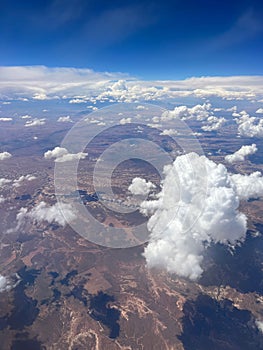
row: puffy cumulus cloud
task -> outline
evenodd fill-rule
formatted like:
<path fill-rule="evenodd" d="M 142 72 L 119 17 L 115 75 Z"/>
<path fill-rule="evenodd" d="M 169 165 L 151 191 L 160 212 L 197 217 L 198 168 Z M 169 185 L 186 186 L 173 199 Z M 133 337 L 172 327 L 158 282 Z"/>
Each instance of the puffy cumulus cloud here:
<path fill-rule="evenodd" d="M 254 117 L 250 117 L 248 113 L 244 111 L 243 111 L 239 113 L 235 119 L 235 120 L 238 125 L 238 132 L 241 136 L 250 137 L 263 137 L 263 119 L 261 119 Z"/>
<path fill-rule="evenodd" d="M 173 129 L 164 129 L 160 134 L 160 135 L 169 136 L 175 136 L 179 134 L 177 130 Z"/>
<path fill-rule="evenodd" d="M 32 98 L 36 100 L 47 100 L 48 98 L 46 94 L 44 93 L 35 93 Z"/>
<path fill-rule="evenodd" d="M 85 108 L 93 110 L 94 111 L 98 110 L 99 109 L 95 106 L 89 105 L 91 106 L 88 106 Z"/>
<path fill-rule="evenodd" d="M 73 154 L 74 153 L 69 153 L 67 149 L 66 148 L 56 147 L 52 150 L 50 150 L 44 153 L 44 158 L 49 159 L 54 159 L 56 163 L 57 162 L 65 162 L 75 160 L 85 159 L 88 154 L 89 153 L 85 153 L 81 152 Z"/>
<path fill-rule="evenodd" d="M 235 104 L 234 106 L 227 108 L 226 111 L 234 113 L 237 112 L 237 107 Z"/>
<path fill-rule="evenodd" d="M 45 221 L 49 223 L 53 223 L 54 222 L 64 227 L 68 223 L 76 218 L 76 214 L 75 214 L 71 205 L 66 203 L 62 204 L 57 203 L 50 206 L 46 202 L 41 201 L 38 205 L 30 210 L 27 208 L 22 207 L 17 215 L 17 219 L 18 223 L 17 228 L 21 227 L 24 221 L 28 218 L 35 221 L 39 223 Z"/>
<path fill-rule="evenodd" d="M 9 286 L 9 282 L 7 278 L 1 275 L 0 276 L 0 292 L 2 292 L 10 289 Z"/>
<path fill-rule="evenodd" d="M 29 175 L 23 175 L 21 176 L 17 179 L 12 180 L 5 178 L 0 178 L 0 188 L 7 186 L 5 185 L 10 185 L 14 187 L 20 187 L 24 181 L 32 181 L 36 179 L 37 178 L 33 175 L 27 174 Z"/>
<path fill-rule="evenodd" d="M 249 175 L 233 174 L 231 178 L 236 188 L 236 191 L 239 197 L 246 200 L 250 198 L 255 198 L 262 197 L 263 195 L 263 178 L 261 172 L 257 171 Z"/>
<path fill-rule="evenodd" d="M 240 162 L 244 161 L 246 157 L 250 155 L 255 154 L 258 149 L 257 148 L 256 144 L 251 144 L 253 145 L 246 145 L 242 146 L 239 150 L 232 154 L 225 157 L 225 160 L 230 163 Z"/>
<path fill-rule="evenodd" d="M 83 99 L 77 98 L 75 98 L 68 101 L 70 102 L 68 103 L 72 104 L 76 104 L 87 103 L 87 101 Z"/>
<path fill-rule="evenodd" d="M 216 131 L 220 129 L 226 122 L 226 119 L 222 117 L 219 118 L 214 116 L 211 116 L 207 118 L 207 120 L 208 124 L 201 127 L 202 130 L 210 132 L 212 131 Z"/>
<path fill-rule="evenodd" d="M 126 83 L 125 80 L 120 80 L 114 83 L 114 84 L 110 86 L 110 89 L 113 91 L 126 91 L 127 89 Z"/>
<path fill-rule="evenodd" d="M 156 186 L 150 181 L 147 182 L 146 180 L 142 178 L 137 177 L 133 179 L 131 184 L 128 188 L 128 189 L 132 194 L 137 195 L 148 195 L 152 190 L 156 188 Z"/>
<path fill-rule="evenodd" d="M 0 178 L 0 188 L 3 187 L 8 184 L 12 182 L 10 179 L 4 178 Z"/>
<path fill-rule="evenodd" d="M 182 120 L 191 119 L 195 119 L 201 121 L 208 119 L 209 117 L 213 116 L 213 110 L 210 103 L 205 103 L 202 105 L 198 104 L 190 108 L 186 106 L 179 106 L 174 108 L 174 110 L 169 110 L 164 112 L 161 119 L 165 121 L 174 119 L 175 118 L 184 119 Z"/>
<path fill-rule="evenodd" d="M 128 124 L 132 122 L 132 120 L 129 116 L 128 118 L 123 118 L 118 122 L 122 125 Z"/>
<path fill-rule="evenodd" d="M 257 109 L 255 113 L 262 114 L 263 114 L 263 108 L 259 108 L 258 111 Z"/>
<path fill-rule="evenodd" d="M 11 158 L 12 156 L 13 155 L 8 152 L 3 152 L 1 153 L 0 154 L 0 161 Z"/>
<path fill-rule="evenodd" d="M 199 156 L 195 152 L 177 157 L 173 164 L 165 167 L 161 191 L 154 200 L 146 200 L 141 203 L 141 213 L 149 215 L 148 226 L 150 237 L 148 245 L 145 249 L 144 255 L 149 267 L 159 266 L 165 268 L 169 272 L 195 280 L 199 278 L 203 271 L 202 261 L 205 248 L 212 243 L 220 243 L 233 246 L 245 238 L 247 223 L 246 216 L 238 210 L 239 206 L 239 195 L 244 193 L 237 189 L 237 183 L 233 181 L 225 166 L 221 164 L 217 164 L 204 156 Z"/>
<path fill-rule="evenodd" d="M 85 119 L 85 122 L 92 124 L 102 125 L 106 125 L 106 123 L 98 119 L 90 119 L 90 117 L 89 117 Z"/>
<path fill-rule="evenodd" d="M 57 121 L 60 122 L 73 122 L 70 116 L 63 116 L 59 117 Z"/>
<path fill-rule="evenodd" d="M 20 281 L 20 279 L 18 275 L 16 275 L 16 281 L 9 277 L 6 277 L 2 275 L 0 275 L 0 293 L 7 291 L 9 291 L 14 288 Z"/>
<path fill-rule="evenodd" d="M 19 118 L 24 119 L 30 119 L 33 117 L 29 115 L 23 115 Z"/>
<path fill-rule="evenodd" d="M 257 320 L 256 319 L 256 323 L 255 321 L 256 325 L 261 333 L 263 333 L 263 321 Z"/>
<path fill-rule="evenodd" d="M 44 158 L 49 159 L 56 158 L 54 159 L 60 158 L 67 154 L 68 154 L 68 150 L 65 148 L 60 147 L 56 147 L 52 150 L 48 150 L 48 151 L 44 153 Z"/>
<path fill-rule="evenodd" d="M 28 121 L 30 120 L 26 121 L 26 122 L 25 126 L 28 127 L 41 126 L 46 124 L 46 119 L 44 118 L 33 118 L 35 119 Z"/>
<path fill-rule="evenodd" d="M 87 153 L 80 152 L 75 154 L 70 153 L 66 154 L 61 157 L 55 159 L 55 162 L 65 162 L 75 160 L 85 159 L 87 155 Z"/>
<path fill-rule="evenodd" d="M 20 187 L 24 181 L 32 181 L 36 179 L 37 178 L 33 175 L 27 174 L 29 175 L 23 175 L 13 181 L 13 187 Z"/>
<path fill-rule="evenodd" d="M 176 118 L 186 118 L 190 116 L 189 109 L 187 106 L 178 106 L 173 109 L 175 110 L 165 111 L 162 116 L 162 120 L 170 120 Z"/>

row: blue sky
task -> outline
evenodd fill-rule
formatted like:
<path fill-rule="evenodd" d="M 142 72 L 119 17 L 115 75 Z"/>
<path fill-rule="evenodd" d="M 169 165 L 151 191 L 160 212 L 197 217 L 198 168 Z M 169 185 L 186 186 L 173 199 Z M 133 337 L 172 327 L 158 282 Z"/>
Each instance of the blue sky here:
<path fill-rule="evenodd" d="M 2 0 L 0 11 L 0 65 L 45 65 L 51 67 L 87 67 L 99 71 L 120 71 L 145 79 L 178 79 L 192 76 L 215 75 L 250 75 L 263 74 L 263 0 L 218 1 L 214 0 L 154 1 L 146 0 L 141 1 L 49 0 L 28 1 Z"/>

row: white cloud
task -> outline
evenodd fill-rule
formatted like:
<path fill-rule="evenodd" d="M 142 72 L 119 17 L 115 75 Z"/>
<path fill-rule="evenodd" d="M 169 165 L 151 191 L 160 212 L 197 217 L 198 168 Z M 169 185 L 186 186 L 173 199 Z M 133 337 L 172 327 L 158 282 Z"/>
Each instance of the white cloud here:
<path fill-rule="evenodd" d="M 172 165 L 166 166 L 164 170 L 164 178 L 161 191 L 157 196 L 157 200 L 147 200 L 141 203 L 141 210 L 144 214 L 149 215 L 148 228 L 150 232 L 150 239 L 144 253 L 147 263 L 149 267 L 159 266 L 164 268 L 168 271 L 194 280 L 200 277 L 203 271 L 202 261 L 205 247 L 213 242 L 218 242 L 232 246 L 244 239 L 247 227 L 246 216 L 238 211 L 239 203 L 238 194 L 243 194 L 242 190 L 238 191 L 236 186 L 224 165 L 215 163 L 204 156 L 199 156 L 193 152 L 186 155 L 178 156 Z"/>
<path fill-rule="evenodd" d="M 66 148 L 58 147 L 56 147 L 52 150 L 50 150 L 44 153 L 44 156 L 46 159 L 59 158 L 67 154 L 68 154 L 68 152 Z"/>
<path fill-rule="evenodd" d="M 263 333 L 263 321 L 257 320 L 256 319 L 256 324 L 260 332 Z"/>
<path fill-rule="evenodd" d="M 114 83 L 114 84 L 110 86 L 110 89 L 113 91 L 126 91 L 127 89 L 126 83 L 125 80 L 120 80 Z"/>
<path fill-rule="evenodd" d="M 244 161 L 246 157 L 255 153 L 256 153 L 257 149 L 256 143 L 251 145 L 246 145 L 242 146 L 239 150 L 232 154 L 225 157 L 225 160 L 230 163 L 240 162 Z"/>
<path fill-rule="evenodd" d="M 76 104 L 87 103 L 87 101 L 83 99 L 75 98 L 73 99 L 72 99 L 68 102 L 71 104 Z"/>
<path fill-rule="evenodd" d="M 241 136 L 250 137 L 263 137 L 263 119 L 261 119 L 254 117 L 250 117 L 249 114 L 244 111 L 243 111 L 239 113 L 239 115 L 235 120 L 238 125 L 238 132 Z"/>
<path fill-rule="evenodd" d="M 7 278 L 1 275 L 0 276 L 0 292 L 2 292 L 8 290 L 9 283 Z"/>
<path fill-rule="evenodd" d="M 72 122 L 72 120 L 70 116 L 62 116 L 60 117 L 59 117 L 57 121 L 60 122 Z"/>
<path fill-rule="evenodd" d="M 62 204 L 57 203 L 50 206 L 46 203 L 42 201 L 37 206 L 30 210 L 26 208 L 21 208 L 17 215 L 18 226 L 16 227 L 18 228 L 22 225 L 26 218 L 29 218 L 39 223 L 46 220 L 49 224 L 55 222 L 62 226 L 64 226 L 69 222 L 76 218 L 76 214 L 75 214 L 71 205 L 66 203 Z"/>
<path fill-rule="evenodd" d="M 55 159 L 55 162 L 65 162 L 75 160 L 85 159 L 87 155 L 87 153 L 79 152 L 80 153 L 73 154 L 69 153 L 64 155 L 61 157 Z"/>
<path fill-rule="evenodd" d="M 1 66 L 0 69 L 1 82 L 0 87 L 0 98 L 1 94 L 5 99 L 41 99 L 39 100 L 62 98 L 73 98 L 77 95 L 87 95 L 91 97 L 95 91 L 98 93 L 102 91 L 101 86 L 113 80 L 119 79 L 128 76 L 120 73 L 105 73 L 95 72 L 90 69 L 64 68 L 50 68 L 43 66 L 29 66 L 5 67 Z"/>
<path fill-rule="evenodd" d="M 118 122 L 122 125 L 128 124 L 132 122 L 132 120 L 129 116 L 128 118 L 123 118 Z"/>
<path fill-rule="evenodd" d="M 32 98 L 36 100 L 47 100 L 48 98 L 46 94 L 44 93 L 35 93 Z"/>
<path fill-rule="evenodd" d="M 173 129 L 164 129 L 160 134 L 160 135 L 175 136 L 179 134 L 177 130 Z"/>
<path fill-rule="evenodd" d="M 7 183 L 8 185 L 11 181 L 12 183 L 12 181 L 6 178 L 0 178 L 0 188 L 6 185 Z"/>
<path fill-rule="evenodd" d="M 128 102 L 163 100 L 174 98 L 191 96 L 201 98 L 219 97 L 226 100 L 261 100 L 263 95 L 263 80 L 262 76 L 241 76 L 219 77 L 194 77 L 183 80 L 157 81 L 142 81 L 121 73 L 95 72 L 89 69 L 63 68 L 50 68 L 42 66 L 29 66 L 27 67 L 0 67 L 1 84 L 0 85 L 0 98 L 7 99 L 40 99 L 40 100 L 61 98 L 71 100 L 71 103 L 77 102 L 84 103 L 89 101 L 93 103 L 97 101 Z"/>
<path fill-rule="evenodd" d="M 132 180 L 132 184 L 128 187 L 128 189 L 132 194 L 137 195 L 148 195 L 151 191 L 152 190 L 156 188 L 156 186 L 150 181 L 147 182 L 146 180 L 142 178 L 137 177 Z"/>
<path fill-rule="evenodd" d="M 14 118 L 6 117 L 1 117 L 0 120 L 1 121 L 6 122 L 14 120 L 12 119 Z"/>
<path fill-rule="evenodd" d="M 207 120 L 208 124 L 201 127 L 202 130 L 207 131 L 209 132 L 218 130 L 226 123 L 226 119 L 222 117 L 219 118 L 214 116 L 211 116 L 207 118 Z"/>
<path fill-rule="evenodd" d="M 259 108 L 256 112 L 256 113 L 261 114 L 263 114 L 263 108 Z"/>
<path fill-rule="evenodd" d="M 8 152 L 4 152 L 0 153 L 0 161 L 11 158 L 13 156 Z"/>
<path fill-rule="evenodd" d="M 13 187 L 20 187 L 24 181 L 32 181 L 36 179 L 36 177 L 32 175 L 28 174 L 29 175 L 24 175 L 20 176 L 17 180 L 16 178 L 13 183 Z"/>
<path fill-rule="evenodd" d="M 24 181 L 32 181 L 36 179 L 36 177 L 32 175 L 28 174 L 29 175 L 23 175 L 21 176 L 17 179 L 12 180 L 5 178 L 0 178 L 0 189 L 8 185 L 12 186 L 16 188 L 20 187 Z M 3 203 L 3 199 L 2 197 L 2 201 Z"/>
<path fill-rule="evenodd" d="M 89 153 L 85 153 L 81 152 L 75 154 L 71 153 L 70 154 L 66 148 L 56 147 L 52 150 L 48 150 L 50 151 L 45 152 L 44 157 L 47 159 L 55 159 L 55 162 L 63 162 L 70 161 L 78 159 L 85 159 L 88 154 Z"/>
<path fill-rule="evenodd" d="M 226 110 L 226 111 L 236 113 L 237 111 L 237 106 L 233 106 L 227 109 Z"/>
<path fill-rule="evenodd" d="M 17 275 L 16 278 L 16 282 L 11 279 L 11 278 L 0 275 L 0 293 L 7 291 L 9 291 L 15 287 L 20 281 L 20 280 Z"/>
<path fill-rule="evenodd" d="M 88 106 L 85 108 L 90 109 L 92 109 L 94 111 L 98 110 L 98 107 L 94 106 Z"/>
<path fill-rule="evenodd" d="M 245 199 L 262 197 L 263 195 L 263 178 L 261 173 L 257 171 L 249 175 L 247 175 L 235 174 L 231 175 L 231 178 L 236 187 L 236 191 L 238 195 L 241 199 Z"/>
<path fill-rule="evenodd" d="M 46 124 L 46 119 L 44 118 L 41 119 L 35 118 L 33 120 L 27 121 L 26 122 L 25 126 L 28 127 L 40 126 Z"/>
<path fill-rule="evenodd" d="M 206 120 L 210 117 L 213 116 L 213 109 L 211 108 L 211 104 L 207 103 L 205 103 L 202 105 L 198 104 L 190 108 L 186 106 L 179 106 L 174 108 L 174 110 L 169 110 L 164 112 L 162 116 L 162 120 L 166 121 L 178 118 L 183 120 L 192 119 L 198 120 L 201 121 Z"/>
<path fill-rule="evenodd" d="M 28 119 L 33 118 L 29 115 L 23 115 L 22 114 L 21 119 Z"/>

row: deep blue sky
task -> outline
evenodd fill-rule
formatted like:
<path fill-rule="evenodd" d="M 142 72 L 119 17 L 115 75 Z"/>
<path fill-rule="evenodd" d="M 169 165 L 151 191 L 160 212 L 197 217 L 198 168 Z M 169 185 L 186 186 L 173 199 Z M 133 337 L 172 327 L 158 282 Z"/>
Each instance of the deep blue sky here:
<path fill-rule="evenodd" d="M 139 1 L 93 0 L 0 0 L 0 65 L 35 65 L 85 67 L 100 71 L 121 71 L 147 79 L 177 79 L 191 76 L 214 75 L 263 74 L 263 0 L 240 0 L 236 1 L 216 0 L 193 0 L 157 1 L 143 0 Z"/>

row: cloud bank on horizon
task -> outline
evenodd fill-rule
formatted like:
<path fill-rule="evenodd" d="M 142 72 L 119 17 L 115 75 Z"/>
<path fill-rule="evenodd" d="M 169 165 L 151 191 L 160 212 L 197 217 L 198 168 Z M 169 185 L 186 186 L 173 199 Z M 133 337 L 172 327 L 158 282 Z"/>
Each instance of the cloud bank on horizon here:
<path fill-rule="evenodd" d="M 170 80 L 146 81 L 121 73 L 96 72 L 90 69 L 66 68 L 49 68 L 45 66 L 29 66 L 7 67 L 2 66 L 0 69 L 0 100 L 5 101 L 20 100 L 25 102 L 29 100 L 38 101 L 62 99 L 68 99 L 70 103 L 74 103 L 117 102 L 158 101 L 167 100 L 180 97 L 193 97 L 207 99 L 205 98 L 218 97 L 225 100 L 236 100 L 263 101 L 263 76 L 236 76 L 194 77 L 182 80 Z"/>

